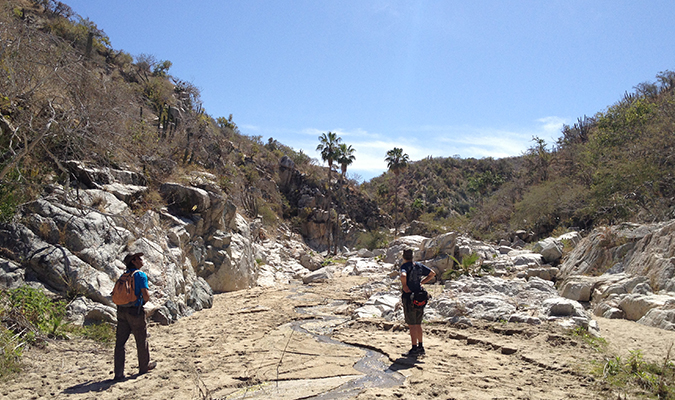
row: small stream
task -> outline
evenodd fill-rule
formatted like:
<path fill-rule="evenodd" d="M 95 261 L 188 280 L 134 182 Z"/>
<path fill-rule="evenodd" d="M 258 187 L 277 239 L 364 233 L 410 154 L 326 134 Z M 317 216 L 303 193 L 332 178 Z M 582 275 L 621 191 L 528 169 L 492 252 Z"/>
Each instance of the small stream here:
<path fill-rule="evenodd" d="M 349 321 L 349 318 L 337 316 L 333 313 L 336 308 L 347 305 L 346 301 L 335 301 L 329 304 L 314 306 L 296 307 L 295 311 L 300 314 L 308 315 L 315 318 L 309 318 L 288 323 L 293 331 L 309 335 L 321 343 L 356 348 L 365 351 L 365 355 L 352 367 L 362 375 L 345 376 L 311 379 L 301 379 L 289 381 L 263 383 L 254 387 L 245 388 L 226 397 L 226 399 L 285 398 L 323 400 L 341 400 L 353 397 L 366 388 L 381 388 L 396 387 L 402 385 L 406 379 L 404 375 L 390 368 L 391 364 L 387 356 L 377 351 L 362 347 L 344 343 L 333 339 L 330 336 L 337 327 Z M 302 387 L 314 387 L 309 393 L 320 393 L 313 395 L 309 394 L 304 397 L 300 397 L 304 391 Z M 323 392 L 320 387 L 326 388 Z"/>
<path fill-rule="evenodd" d="M 333 400 L 346 399 L 356 395 L 365 388 L 374 387 L 395 387 L 404 383 L 405 377 L 400 373 L 389 368 L 389 358 L 381 353 L 370 349 L 360 348 L 366 352 L 365 356 L 354 365 L 354 369 L 360 372 L 364 376 L 352 380 L 334 389 L 316 396 L 311 397 L 307 399 L 320 400 Z M 339 301 L 327 306 L 303 307 L 296 308 L 296 312 L 304 314 L 317 315 L 316 319 L 301 320 L 291 323 L 292 328 L 296 331 L 314 336 L 319 342 L 342 346 L 357 347 L 333 339 L 328 336 L 333 331 L 335 327 L 349 320 L 348 319 L 325 314 L 321 312 L 323 308 L 339 306 Z"/>

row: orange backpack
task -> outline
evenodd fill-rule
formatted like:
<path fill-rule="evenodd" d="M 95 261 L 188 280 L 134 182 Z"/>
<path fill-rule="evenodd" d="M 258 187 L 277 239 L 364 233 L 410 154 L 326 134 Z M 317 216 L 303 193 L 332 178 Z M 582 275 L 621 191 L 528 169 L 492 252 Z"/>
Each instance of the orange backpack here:
<path fill-rule="evenodd" d="M 135 293 L 135 281 L 134 274 L 139 271 L 138 270 L 128 271 L 122 274 L 116 282 L 112 292 L 112 300 L 116 305 L 125 306 L 132 306 L 138 299 Z"/>

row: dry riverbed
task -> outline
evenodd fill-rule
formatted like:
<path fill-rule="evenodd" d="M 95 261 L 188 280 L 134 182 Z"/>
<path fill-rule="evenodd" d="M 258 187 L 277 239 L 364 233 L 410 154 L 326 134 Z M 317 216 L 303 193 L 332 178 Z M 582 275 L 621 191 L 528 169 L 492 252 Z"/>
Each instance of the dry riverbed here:
<path fill-rule="evenodd" d="M 630 350 L 640 350 L 647 360 L 662 361 L 671 343 L 675 342 L 675 332 L 664 331 L 621 320 L 599 320 L 601 332 L 610 344 L 605 353 L 596 352 L 585 341 L 567 334 L 555 324 L 531 325 L 475 322 L 473 327 L 463 328 L 442 323 L 429 323 L 424 326 L 427 355 L 417 360 L 400 355 L 409 348 L 409 338 L 404 325 L 377 319 L 352 320 L 350 311 L 367 300 L 349 288 L 367 282 L 365 277 L 344 277 L 328 283 L 309 285 L 293 285 L 281 288 L 257 288 L 215 296 L 213 308 L 196 313 L 169 326 L 151 325 L 150 330 L 151 359 L 158 362 L 157 368 L 146 375 L 136 376 L 135 344 L 132 337 L 127 345 L 127 381 L 117 383 L 112 381 L 113 348 L 88 341 L 76 340 L 51 342 L 45 349 L 32 349 L 25 354 L 25 372 L 0 384 L 0 399 L 135 399 L 154 400 L 177 399 L 308 399 L 564 399 L 617 398 L 618 392 L 609 390 L 589 375 L 589 370 L 609 356 L 628 357 Z"/>

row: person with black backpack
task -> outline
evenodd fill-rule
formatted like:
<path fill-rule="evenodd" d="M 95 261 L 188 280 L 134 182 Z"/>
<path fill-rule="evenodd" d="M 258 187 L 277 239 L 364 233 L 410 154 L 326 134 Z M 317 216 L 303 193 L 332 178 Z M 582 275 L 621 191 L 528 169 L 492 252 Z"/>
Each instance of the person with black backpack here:
<path fill-rule="evenodd" d="M 402 286 L 402 302 L 405 319 L 405 321 L 409 328 L 412 345 L 412 348 L 403 356 L 410 357 L 415 357 L 426 354 L 423 345 L 423 336 L 422 323 L 424 312 L 424 307 L 430 297 L 422 285 L 432 280 L 435 276 L 435 272 L 425 265 L 418 262 L 413 262 L 413 249 L 407 249 L 403 251 L 403 262 L 401 269 L 400 277 Z"/>
<path fill-rule="evenodd" d="M 156 367 L 156 362 L 150 362 L 149 349 L 147 338 L 147 327 L 143 305 L 148 302 L 150 298 L 148 290 L 148 279 L 146 274 L 140 270 L 143 266 L 143 253 L 130 253 L 123 259 L 127 269 L 117 282 L 113 291 L 113 300 L 117 305 L 117 318 L 116 341 L 114 353 L 114 381 L 125 381 L 124 369 L 125 361 L 125 345 L 129 337 L 133 333 L 136 343 L 139 366 L 139 374 L 144 374 Z"/>

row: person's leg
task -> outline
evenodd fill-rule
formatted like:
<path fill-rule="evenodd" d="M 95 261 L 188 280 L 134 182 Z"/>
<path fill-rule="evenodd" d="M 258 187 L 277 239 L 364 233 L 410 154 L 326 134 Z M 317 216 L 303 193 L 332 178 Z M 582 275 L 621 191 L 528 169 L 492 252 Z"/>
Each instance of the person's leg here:
<path fill-rule="evenodd" d="M 140 315 L 130 315 L 130 321 L 131 329 L 134 335 L 136 344 L 139 367 L 139 372 L 142 374 L 148 372 L 149 358 L 149 348 L 147 340 L 147 327 L 144 313 L 142 311 Z"/>
<path fill-rule="evenodd" d="M 416 346 L 418 353 L 422 354 L 424 353 L 423 346 L 423 331 L 422 326 L 424 310 L 423 308 L 413 308 L 414 314 L 414 322 L 411 327 L 412 332 L 411 337 L 412 337 L 413 345 Z"/>
<path fill-rule="evenodd" d="M 414 347 L 417 345 L 416 328 L 415 330 L 416 325 L 408 325 L 409 329 L 410 338 L 411 338 L 412 347 Z"/>
<path fill-rule="evenodd" d="M 125 345 L 131 333 L 131 328 L 126 318 L 127 314 L 123 312 L 118 311 L 117 316 L 118 321 L 116 331 L 116 341 L 114 353 L 114 379 L 120 379 L 124 377 L 125 355 Z"/>
<path fill-rule="evenodd" d="M 417 348 L 415 344 L 416 340 L 414 336 L 415 333 L 413 325 L 408 324 L 409 332 L 412 344 L 410 350 L 402 354 L 403 356 L 408 357 L 416 357 L 417 355 Z"/>
<path fill-rule="evenodd" d="M 417 346 L 418 344 L 422 342 L 422 329 L 421 325 L 410 325 L 410 333 L 412 344 L 413 346 Z"/>
<path fill-rule="evenodd" d="M 409 297 L 403 295 L 403 315 L 405 318 L 405 322 L 408 326 L 408 331 L 410 334 L 410 342 L 413 344 L 409 351 L 403 354 L 404 356 L 408 357 L 412 357 L 417 355 L 417 341 L 415 327 L 415 312 Z"/>

